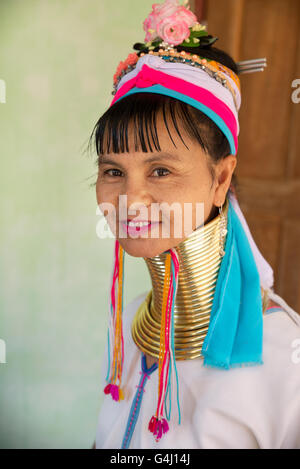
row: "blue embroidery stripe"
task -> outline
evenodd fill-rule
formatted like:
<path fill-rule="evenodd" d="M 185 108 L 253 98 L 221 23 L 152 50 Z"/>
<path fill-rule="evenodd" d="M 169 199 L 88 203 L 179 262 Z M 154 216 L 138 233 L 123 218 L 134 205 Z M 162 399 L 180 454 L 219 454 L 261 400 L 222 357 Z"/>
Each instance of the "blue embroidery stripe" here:
<path fill-rule="evenodd" d="M 141 367 L 142 369 L 141 374 L 141 378 L 137 387 L 138 388 L 133 400 L 130 411 L 125 432 L 122 444 L 121 449 L 128 449 L 130 444 L 139 414 L 142 401 L 142 397 L 145 390 L 144 388 L 146 382 L 150 377 L 150 375 L 158 366 L 155 362 L 148 370 L 146 364 L 146 356 L 142 353 Z"/>

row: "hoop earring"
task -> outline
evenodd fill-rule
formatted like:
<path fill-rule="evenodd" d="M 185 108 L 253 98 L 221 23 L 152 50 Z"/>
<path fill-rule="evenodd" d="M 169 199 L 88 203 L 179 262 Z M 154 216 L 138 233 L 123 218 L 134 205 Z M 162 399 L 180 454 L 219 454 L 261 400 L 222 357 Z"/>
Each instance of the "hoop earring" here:
<path fill-rule="evenodd" d="M 219 251 L 220 257 L 224 257 L 225 253 L 224 246 L 224 239 L 228 231 L 226 228 L 226 218 L 223 212 L 223 203 L 219 209 L 220 221 L 219 225 L 220 235 L 220 249 Z"/>

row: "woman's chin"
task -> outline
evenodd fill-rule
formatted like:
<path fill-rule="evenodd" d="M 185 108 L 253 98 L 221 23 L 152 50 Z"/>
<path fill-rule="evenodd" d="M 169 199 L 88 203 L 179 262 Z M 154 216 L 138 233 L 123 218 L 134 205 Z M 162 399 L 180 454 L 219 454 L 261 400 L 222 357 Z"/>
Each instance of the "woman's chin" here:
<path fill-rule="evenodd" d="M 152 258 L 161 254 L 167 250 L 177 245 L 176 240 L 173 240 L 173 244 L 171 239 L 151 239 L 135 238 L 137 239 L 129 238 L 120 238 L 119 241 L 125 252 L 130 255 L 134 257 Z"/>

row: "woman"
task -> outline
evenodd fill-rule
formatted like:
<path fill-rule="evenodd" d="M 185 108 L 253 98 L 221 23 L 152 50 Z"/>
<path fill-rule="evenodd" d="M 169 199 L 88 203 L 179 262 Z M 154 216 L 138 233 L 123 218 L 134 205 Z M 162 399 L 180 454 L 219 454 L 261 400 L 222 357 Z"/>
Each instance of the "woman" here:
<path fill-rule="evenodd" d="M 241 99 L 237 65 L 228 54 L 212 46 L 216 39 L 208 35 L 193 13 L 175 0 L 166 0 L 165 4 L 155 4 L 144 24 L 147 44 L 135 44 L 138 54 L 130 54 L 116 71 L 114 98 L 109 109 L 98 121 L 93 132 L 98 158 L 97 201 L 116 237 L 114 267 L 112 277 L 110 322 L 102 379 L 105 395 L 97 427 L 96 448 L 300 448 L 300 377 L 296 346 L 300 337 L 300 317 L 272 290 L 273 272 L 256 247 L 239 207 L 233 182 L 239 134 L 238 114 Z M 124 252 L 129 255 L 144 258 L 151 277 L 152 288 L 123 308 Z"/>

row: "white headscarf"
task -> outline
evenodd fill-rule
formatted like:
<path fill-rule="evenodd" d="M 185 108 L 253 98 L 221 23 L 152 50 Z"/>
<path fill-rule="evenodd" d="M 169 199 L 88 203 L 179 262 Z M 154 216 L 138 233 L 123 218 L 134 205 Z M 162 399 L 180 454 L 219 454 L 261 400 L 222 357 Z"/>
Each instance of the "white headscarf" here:
<path fill-rule="evenodd" d="M 262 287 L 267 290 L 272 289 L 274 282 L 274 276 L 272 268 L 263 256 L 259 250 L 253 238 L 248 225 L 239 205 L 238 201 L 234 193 L 229 189 L 229 198 L 238 217 L 244 229 L 251 247 L 255 260 L 259 274 L 260 278 L 260 282 Z"/>

